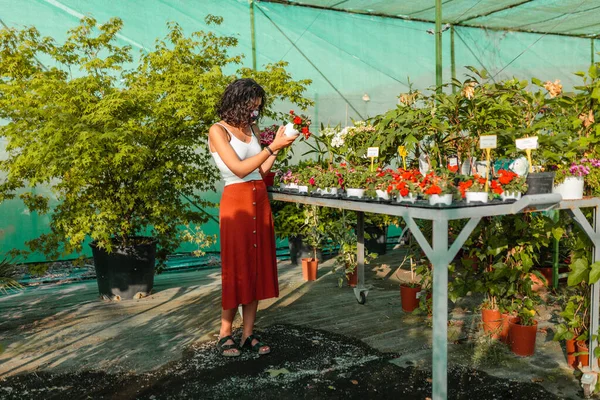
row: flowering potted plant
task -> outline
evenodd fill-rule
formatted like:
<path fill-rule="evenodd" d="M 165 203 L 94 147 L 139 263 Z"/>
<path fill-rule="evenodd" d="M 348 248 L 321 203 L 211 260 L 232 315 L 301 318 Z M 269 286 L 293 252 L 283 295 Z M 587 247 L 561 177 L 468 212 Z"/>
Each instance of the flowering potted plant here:
<path fill-rule="evenodd" d="M 450 178 L 442 173 L 439 177 L 435 172 L 429 172 L 423 179 L 419 185 L 425 198 L 429 200 L 430 205 L 442 204 L 449 205 L 452 203 L 453 197 L 457 194 L 457 190 Z"/>
<path fill-rule="evenodd" d="M 295 175 L 297 180 L 298 188 L 299 193 L 304 193 L 309 194 L 315 187 L 315 176 L 319 175 L 319 170 L 313 166 L 307 165 L 304 167 L 299 169 L 299 170 Z"/>
<path fill-rule="evenodd" d="M 396 200 L 398 202 L 408 201 L 414 203 L 417 198 L 417 194 L 420 190 L 419 184 L 422 176 L 418 170 L 410 170 L 398 169 L 397 172 L 392 173 L 391 190 L 388 190 Z"/>
<path fill-rule="evenodd" d="M 521 198 L 522 193 L 526 192 L 528 187 L 525 176 L 521 176 L 511 171 L 503 169 L 498 170 L 498 179 L 491 181 L 491 187 L 493 192 L 500 195 L 503 200 L 513 199 L 517 200 Z"/>
<path fill-rule="evenodd" d="M 373 189 L 376 195 L 379 199 L 388 200 L 390 199 L 390 195 L 393 188 L 392 186 L 393 178 L 391 169 L 383 169 L 379 167 L 378 168 L 372 183 Z"/>
<path fill-rule="evenodd" d="M 463 177 L 458 185 L 458 189 L 461 195 L 461 197 L 466 199 L 467 204 L 473 202 L 478 202 L 487 203 L 488 199 L 490 195 L 485 190 L 486 183 L 486 179 L 475 173 L 472 177 Z"/>
<path fill-rule="evenodd" d="M 296 167 L 292 166 L 285 170 L 280 170 L 276 171 L 276 176 L 274 177 L 278 180 L 281 189 L 298 189 L 298 179 L 296 171 Z"/>
<path fill-rule="evenodd" d="M 365 167 L 360 166 L 345 168 L 344 180 L 344 184 L 347 196 L 350 197 L 362 198 L 368 185 L 372 181 L 371 172 Z"/>
<path fill-rule="evenodd" d="M 590 174 L 590 166 L 587 159 L 582 159 L 579 163 L 573 162 L 570 167 L 567 168 L 559 166 L 555 172 L 554 185 L 552 192 L 555 193 L 561 194 L 563 200 L 571 200 L 583 198 L 584 186 L 584 177 Z M 600 161 L 594 160 L 598 166 L 600 165 Z"/>
<path fill-rule="evenodd" d="M 311 123 L 310 119 L 306 115 L 302 114 L 297 114 L 292 110 L 290 110 L 289 115 L 289 121 L 285 128 L 285 134 L 288 136 L 295 136 L 302 133 L 305 139 L 307 139 L 311 136 L 311 132 L 309 131 L 309 127 Z"/>

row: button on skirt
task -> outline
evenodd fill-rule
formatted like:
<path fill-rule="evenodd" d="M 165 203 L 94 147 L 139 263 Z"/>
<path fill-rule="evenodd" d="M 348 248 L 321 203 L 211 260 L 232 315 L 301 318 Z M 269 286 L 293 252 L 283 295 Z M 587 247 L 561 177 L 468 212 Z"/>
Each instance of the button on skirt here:
<path fill-rule="evenodd" d="M 261 181 L 249 181 L 225 186 L 222 194 L 219 213 L 222 275 L 222 309 L 232 309 L 241 304 L 247 304 L 254 301 L 277 297 L 279 293 L 273 219 L 265 183 Z"/>

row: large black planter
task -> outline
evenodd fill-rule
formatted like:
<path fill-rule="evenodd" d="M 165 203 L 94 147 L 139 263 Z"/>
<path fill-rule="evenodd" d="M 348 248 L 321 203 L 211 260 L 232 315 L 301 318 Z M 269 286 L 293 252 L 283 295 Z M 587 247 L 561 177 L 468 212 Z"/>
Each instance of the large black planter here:
<path fill-rule="evenodd" d="M 370 239 L 365 239 L 365 246 L 367 250 L 371 253 L 375 253 L 379 255 L 383 255 L 386 254 L 387 233 L 388 227 L 386 226 L 382 228 L 377 226 L 366 226 L 365 229 L 365 233 L 369 234 Z"/>
<path fill-rule="evenodd" d="M 536 194 L 547 194 L 552 193 L 554 182 L 554 178 L 555 172 L 542 172 L 538 173 L 531 173 L 527 175 L 526 182 L 528 186 L 527 192 L 525 194 L 529 195 Z"/>
<path fill-rule="evenodd" d="M 135 244 L 124 248 L 113 244 L 112 252 L 108 253 L 105 249 L 97 247 L 95 242 L 90 244 L 93 255 L 97 278 L 99 293 L 112 298 L 118 296 L 122 299 L 133 299 L 139 292 L 142 297 L 150 294 L 153 287 L 156 250 L 156 241 L 150 238 L 135 238 L 139 239 L 145 239 L 143 244 Z"/>
<path fill-rule="evenodd" d="M 314 253 L 313 248 L 303 241 L 303 236 L 298 236 L 296 237 L 289 237 L 288 239 L 290 254 L 290 263 L 293 265 L 300 265 L 302 258 L 314 258 Z M 317 259 L 321 261 L 323 260 L 322 250 L 317 248 Z"/>

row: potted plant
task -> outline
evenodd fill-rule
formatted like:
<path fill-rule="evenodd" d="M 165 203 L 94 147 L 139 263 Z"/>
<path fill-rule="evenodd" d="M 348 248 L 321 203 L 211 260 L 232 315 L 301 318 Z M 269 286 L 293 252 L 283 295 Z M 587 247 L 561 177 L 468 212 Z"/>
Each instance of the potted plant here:
<path fill-rule="evenodd" d="M 368 169 L 368 168 L 360 166 L 354 167 L 345 167 L 343 178 L 346 194 L 347 197 L 361 198 L 363 197 L 371 179 L 371 174 Z"/>
<path fill-rule="evenodd" d="M 558 341 L 565 340 L 566 351 L 567 355 L 567 363 L 571 368 L 575 368 L 580 364 L 576 354 L 581 351 L 583 353 L 587 352 L 587 347 L 584 342 L 587 338 L 587 330 L 586 321 L 588 317 L 589 305 L 589 298 L 584 294 L 575 294 L 570 296 L 559 315 L 563 321 L 555 327 L 556 330 L 554 334 L 553 340 Z M 582 342 L 578 351 L 576 343 Z M 583 364 L 587 364 L 582 356 Z M 580 354 L 584 356 L 588 354 Z"/>
<path fill-rule="evenodd" d="M 421 291 L 421 286 L 420 282 L 415 282 L 415 267 L 413 264 L 413 259 L 414 258 L 410 257 L 410 267 L 411 277 L 410 281 L 400 283 L 401 304 L 403 312 L 411 312 L 419 307 L 419 294 Z"/>
<path fill-rule="evenodd" d="M 322 242 L 327 238 L 326 226 L 319 220 L 319 207 L 312 205 L 304 208 L 305 217 L 306 217 L 304 225 L 301 232 L 306 241 L 313 250 L 313 257 L 309 258 L 303 258 L 302 261 L 303 279 L 307 281 L 312 281 L 316 279 L 318 266 L 317 249 L 321 247 Z"/>
<path fill-rule="evenodd" d="M 390 195 L 393 188 L 392 185 L 393 178 L 391 169 L 383 169 L 378 167 L 374 178 L 372 184 L 374 190 L 377 198 L 383 200 L 390 200 Z"/>
<path fill-rule="evenodd" d="M 460 193 L 462 198 L 466 199 L 467 204 L 474 202 L 478 202 L 487 203 L 488 197 L 492 194 L 485 191 L 486 179 L 482 177 L 475 173 L 473 177 L 462 177 L 458 184 L 458 189 Z"/>
<path fill-rule="evenodd" d="M 418 170 L 408 170 L 398 169 L 396 172 L 392 173 L 392 180 L 390 184 L 391 188 L 391 194 L 397 202 L 409 202 L 414 203 L 417 199 L 420 188 L 419 184 L 420 182 L 421 176 Z"/>
<path fill-rule="evenodd" d="M 296 114 L 294 110 L 290 110 L 288 118 L 289 122 L 285 126 L 285 135 L 290 136 L 294 136 L 299 135 L 301 132 L 305 139 L 307 139 L 311 136 L 311 132 L 309 131 L 309 127 L 311 123 L 310 119 L 306 115 L 302 114 Z"/>
<path fill-rule="evenodd" d="M 518 315 L 510 320 L 509 337 L 511 351 L 515 354 L 521 356 L 529 356 L 534 354 L 538 322 L 534 318 L 536 313 L 534 301 L 528 297 L 519 302 Z"/>
<path fill-rule="evenodd" d="M 570 167 L 565 168 L 558 166 L 556 172 L 555 170 L 553 193 L 561 194 L 563 200 L 574 200 L 583 198 L 584 190 L 584 177 L 590 173 L 590 168 L 587 164 L 585 159 L 577 163 L 573 162 Z"/>
<path fill-rule="evenodd" d="M 220 73 L 239 61 L 241 57 L 229 54 L 238 41 L 234 38 L 222 38 L 210 32 L 197 32 L 188 38 L 177 24 L 171 23 L 165 40 L 156 41 L 155 49 L 140 56 L 139 64 L 128 71 L 133 59 L 130 46 L 118 46 L 122 21 L 114 18 L 99 26 L 93 18 L 84 17 L 79 26 L 69 31 L 65 44 L 58 44 L 51 38 L 41 37 L 35 29 L 3 29 L 0 33 L 0 118 L 9 122 L 0 128 L 0 136 L 6 139 L 8 155 L 2 164 L 9 186 L 21 186 L 26 181 L 28 189 L 21 197 L 31 212 L 50 213 L 50 231 L 27 243 L 30 250 L 43 252 L 52 259 L 81 252 L 90 239 L 101 294 L 115 298 L 130 298 L 152 291 L 156 260 L 160 271 L 170 253 L 191 236 L 206 244 L 210 238 L 194 228 L 209 220 L 208 213 L 196 211 L 195 207 L 212 206 L 203 193 L 214 190 L 219 174 L 211 163 L 205 134 L 217 117 L 215 107 L 224 88 L 240 75 L 254 77 L 268 92 L 275 88 L 265 109 L 268 114 L 274 98 L 300 99 L 306 83 L 290 81 L 283 64 L 269 65 L 266 71 L 256 72 L 242 68 L 234 76 Z M 34 193 L 37 185 L 44 185 L 59 203 L 51 209 L 50 195 Z M 207 23 L 221 23 L 220 17 L 208 17 Z M 39 59 L 52 61 L 48 68 L 40 65 Z"/>
<path fill-rule="evenodd" d="M 453 183 L 451 178 L 445 174 L 436 175 L 435 172 L 430 172 L 425 176 L 420 184 L 423 196 L 429 200 L 430 205 L 434 205 L 438 204 L 449 205 L 452 203 L 454 196 L 456 196 L 457 190 Z"/>
<path fill-rule="evenodd" d="M 500 169 L 497 174 L 498 178 L 492 181 L 491 186 L 494 193 L 499 194 L 504 202 L 509 199 L 518 200 L 521 198 L 522 194 L 526 192 L 528 187 L 525 176 L 520 176 L 514 172 L 504 169 Z"/>
<path fill-rule="evenodd" d="M 327 196 L 336 196 L 338 193 L 338 191 L 342 186 L 344 182 L 341 173 L 336 169 L 332 166 L 324 168 L 319 168 L 317 172 L 314 177 L 314 185 L 319 189 L 317 189 L 320 194 Z"/>

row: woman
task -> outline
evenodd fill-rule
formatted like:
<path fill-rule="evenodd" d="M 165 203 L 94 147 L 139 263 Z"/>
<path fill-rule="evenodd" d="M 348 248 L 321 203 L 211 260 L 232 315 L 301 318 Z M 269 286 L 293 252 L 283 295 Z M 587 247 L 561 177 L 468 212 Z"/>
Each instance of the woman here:
<path fill-rule="evenodd" d="M 240 351 L 232 336 L 232 324 L 238 305 L 242 304 L 243 324 L 241 347 L 250 349 L 262 355 L 270 352 L 270 348 L 252 334 L 259 300 L 275 297 L 279 295 L 272 214 L 262 176 L 270 170 L 279 151 L 291 145 L 296 138 L 284 136 L 284 126 L 280 127 L 272 144 L 261 149 L 258 138 L 259 130 L 255 123 L 264 107 L 265 92 L 253 79 L 239 79 L 228 86 L 223 94 L 218 110 L 221 120 L 209 129 L 209 147 L 225 184 L 220 205 L 220 228 L 222 275 L 222 315 L 218 346 L 223 356 L 240 356 Z"/>

